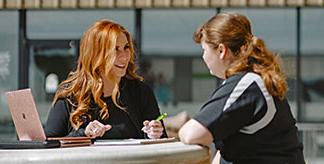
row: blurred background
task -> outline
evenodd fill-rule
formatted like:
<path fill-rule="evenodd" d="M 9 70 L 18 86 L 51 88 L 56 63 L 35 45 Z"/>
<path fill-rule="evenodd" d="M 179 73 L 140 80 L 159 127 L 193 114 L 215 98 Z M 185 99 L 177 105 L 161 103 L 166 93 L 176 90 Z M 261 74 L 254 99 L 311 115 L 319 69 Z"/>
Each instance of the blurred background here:
<path fill-rule="evenodd" d="M 252 23 L 254 35 L 264 40 L 269 49 L 282 57 L 282 65 L 287 76 L 289 88 L 288 97 L 293 113 L 297 121 L 300 132 L 300 139 L 304 144 L 304 152 L 308 163 L 321 163 L 324 159 L 324 65 L 324 9 L 323 0 L 63 0 L 0 0 L 0 124 L 0 138 L 16 138 L 15 130 L 4 94 L 7 91 L 31 87 L 41 120 L 44 124 L 51 104 L 53 96 L 58 85 L 74 67 L 78 56 L 80 38 L 85 30 L 95 21 L 101 19 L 109 19 L 118 22 L 126 27 L 133 35 L 137 53 L 137 62 L 140 67 L 140 73 L 155 92 L 161 111 L 168 112 L 170 116 L 174 116 L 186 120 L 199 110 L 201 106 L 211 93 L 222 81 L 210 75 L 208 70 L 202 60 L 202 51 L 200 45 L 195 44 L 192 38 L 193 33 L 197 27 L 217 13 L 222 12 L 236 12 L 241 13 L 249 17 Z"/>

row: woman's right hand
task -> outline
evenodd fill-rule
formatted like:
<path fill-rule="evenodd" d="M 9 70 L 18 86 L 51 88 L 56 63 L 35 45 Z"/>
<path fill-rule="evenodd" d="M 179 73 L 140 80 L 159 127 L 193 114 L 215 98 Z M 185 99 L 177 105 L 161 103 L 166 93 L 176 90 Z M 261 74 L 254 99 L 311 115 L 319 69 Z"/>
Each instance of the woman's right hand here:
<path fill-rule="evenodd" d="M 102 137 L 105 133 L 107 131 L 111 129 L 111 125 L 107 124 L 108 125 L 105 125 L 96 120 L 95 120 L 91 122 L 87 125 L 87 126 L 85 130 L 85 134 L 87 137 L 91 137 L 95 138 L 98 137 Z"/>

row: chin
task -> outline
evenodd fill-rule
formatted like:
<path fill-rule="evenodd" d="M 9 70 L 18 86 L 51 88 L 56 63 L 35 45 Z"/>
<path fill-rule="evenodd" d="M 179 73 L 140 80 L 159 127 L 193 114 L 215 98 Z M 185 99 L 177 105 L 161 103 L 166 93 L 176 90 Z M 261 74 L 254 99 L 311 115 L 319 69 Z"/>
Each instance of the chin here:
<path fill-rule="evenodd" d="M 211 70 L 210 69 L 210 74 L 214 76 L 218 76 Z"/>
<path fill-rule="evenodd" d="M 126 71 L 121 73 L 116 74 L 116 76 L 121 77 L 125 76 L 126 75 Z"/>
<path fill-rule="evenodd" d="M 211 71 L 210 70 L 210 74 L 216 77 L 221 79 L 225 79 L 225 78 L 224 74 L 218 74 Z"/>

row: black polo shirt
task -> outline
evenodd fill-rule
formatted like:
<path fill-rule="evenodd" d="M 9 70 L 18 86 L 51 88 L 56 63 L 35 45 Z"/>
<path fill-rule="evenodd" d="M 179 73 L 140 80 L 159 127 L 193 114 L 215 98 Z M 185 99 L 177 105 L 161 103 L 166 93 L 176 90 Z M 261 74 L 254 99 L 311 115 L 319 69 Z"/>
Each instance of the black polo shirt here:
<path fill-rule="evenodd" d="M 220 150 L 223 158 L 234 163 L 260 164 L 305 164 L 302 152 L 302 144 L 298 142 L 297 133 L 297 128 L 288 103 L 286 99 L 282 100 L 272 96 L 268 92 L 262 79 L 258 74 L 252 73 L 240 73 L 230 77 L 217 89 L 214 92 L 208 101 L 202 106 L 201 111 L 193 117 L 209 130 L 213 136 L 216 148 Z"/>

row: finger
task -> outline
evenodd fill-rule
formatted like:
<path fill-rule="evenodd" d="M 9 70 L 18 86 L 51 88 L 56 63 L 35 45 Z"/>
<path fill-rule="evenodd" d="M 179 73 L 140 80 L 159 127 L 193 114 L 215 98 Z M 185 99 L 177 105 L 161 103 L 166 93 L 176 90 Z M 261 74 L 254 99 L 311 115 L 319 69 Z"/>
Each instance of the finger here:
<path fill-rule="evenodd" d="M 96 124 L 103 124 L 97 120 L 94 120 L 93 123 Z"/>
<path fill-rule="evenodd" d="M 92 137 L 97 137 L 100 132 L 101 134 L 102 129 L 101 131 L 102 128 L 98 126 L 95 125 L 95 123 L 92 123 L 88 125 L 85 132 L 86 135 Z"/>
<path fill-rule="evenodd" d="M 112 128 L 112 126 L 107 124 L 108 125 L 104 125 L 103 130 L 100 136 L 102 137 L 104 134 Z"/>
<path fill-rule="evenodd" d="M 108 125 L 104 125 L 105 132 L 106 131 L 107 131 L 111 129 L 113 127 L 111 125 L 107 124 Z"/>
<path fill-rule="evenodd" d="M 89 125 L 94 128 L 96 128 L 97 124 L 97 121 L 95 120 L 91 122 L 90 121 Z"/>
<path fill-rule="evenodd" d="M 163 132 L 163 128 L 161 128 L 151 127 L 150 130 L 150 132 L 157 133 L 159 133 Z"/>
<path fill-rule="evenodd" d="M 95 135 L 99 135 L 97 134 L 102 135 L 100 134 L 107 132 L 105 131 L 110 129 L 109 126 L 106 126 L 97 120 L 94 120 L 91 124 L 92 128 L 89 129 L 92 130 Z"/>
<path fill-rule="evenodd" d="M 99 133 L 100 135 L 101 131 L 99 128 L 95 128 L 97 129 L 94 129 L 93 134 L 96 136 L 98 136 Z"/>
<path fill-rule="evenodd" d="M 153 127 L 153 126 L 149 129 L 147 134 L 149 135 L 147 136 L 152 136 L 149 138 L 160 138 L 162 136 L 164 128 L 163 129 L 162 125 L 161 125 L 157 127 Z"/>
<path fill-rule="evenodd" d="M 96 120 L 94 120 L 93 123 L 96 128 L 100 128 L 98 127 L 103 128 L 104 128 L 105 125 L 100 122 Z"/>
<path fill-rule="evenodd" d="M 146 126 L 144 126 L 141 130 L 146 133 L 150 132 L 148 131 L 150 128 Z"/>
<path fill-rule="evenodd" d="M 106 132 L 104 129 L 100 134 L 100 137 L 102 137 Z"/>
<path fill-rule="evenodd" d="M 148 137 L 151 139 L 156 139 L 160 138 L 161 135 L 157 134 L 148 134 Z"/>
<path fill-rule="evenodd" d="M 162 123 L 159 121 L 153 120 L 149 122 L 149 126 L 152 127 L 162 127 Z"/>
<path fill-rule="evenodd" d="M 147 120 L 146 119 L 143 123 L 144 126 L 141 130 L 147 133 L 147 131 L 150 127 L 149 126 L 149 121 Z"/>
<path fill-rule="evenodd" d="M 92 133 L 92 132 L 94 129 L 93 125 L 92 124 L 94 123 L 90 122 L 86 127 L 85 132 L 86 135 L 91 137 Z"/>
<path fill-rule="evenodd" d="M 159 129 L 161 128 L 157 129 L 151 129 L 149 134 L 152 135 L 161 136 L 163 133 L 163 129 Z"/>
<path fill-rule="evenodd" d="M 85 129 L 87 130 L 85 130 L 85 134 L 87 137 L 91 137 L 91 135 L 90 130 Z"/>
<path fill-rule="evenodd" d="M 144 127 L 145 126 L 149 125 L 150 121 L 146 120 L 143 122 Z"/>
<path fill-rule="evenodd" d="M 104 127 L 105 125 L 100 122 L 96 120 L 94 120 L 92 124 L 93 128 L 94 131 L 97 132 L 95 131 L 100 131 L 100 132 L 104 130 L 106 128 Z"/>

